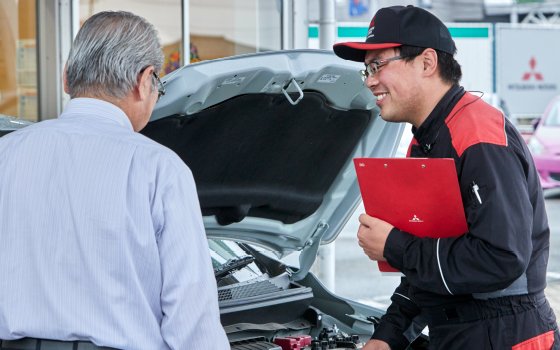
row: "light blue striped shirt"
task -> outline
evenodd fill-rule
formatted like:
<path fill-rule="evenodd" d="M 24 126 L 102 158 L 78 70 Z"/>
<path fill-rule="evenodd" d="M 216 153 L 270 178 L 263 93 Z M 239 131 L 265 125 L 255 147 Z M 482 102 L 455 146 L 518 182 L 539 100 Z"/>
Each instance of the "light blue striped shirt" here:
<path fill-rule="evenodd" d="M 192 172 L 174 152 L 135 132 L 125 113 L 113 104 L 95 99 L 77 98 L 71 100 L 59 119 L 41 122 L 0 138 L 0 339 L 10 340 L 26 337 L 65 340 L 88 340 L 98 345 L 124 349 L 229 349 L 229 344 L 220 323 L 216 284 Z"/>

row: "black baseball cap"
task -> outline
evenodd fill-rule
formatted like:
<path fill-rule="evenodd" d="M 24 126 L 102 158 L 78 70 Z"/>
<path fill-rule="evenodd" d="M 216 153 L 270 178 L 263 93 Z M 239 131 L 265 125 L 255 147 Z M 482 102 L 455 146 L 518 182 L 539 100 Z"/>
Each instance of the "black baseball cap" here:
<path fill-rule="evenodd" d="M 429 12 L 423 9 L 411 5 L 407 6 L 395 6 L 383 8 L 377 11 L 370 24 L 365 42 L 349 42 L 334 44 L 333 49 L 336 55 L 344 59 L 360 62 L 364 62 L 367 50 L 388 48 L 406 45 L 430 48 L 454 55 L 455 49 L 455 44 L 447 27 L 435 16 Z"/>

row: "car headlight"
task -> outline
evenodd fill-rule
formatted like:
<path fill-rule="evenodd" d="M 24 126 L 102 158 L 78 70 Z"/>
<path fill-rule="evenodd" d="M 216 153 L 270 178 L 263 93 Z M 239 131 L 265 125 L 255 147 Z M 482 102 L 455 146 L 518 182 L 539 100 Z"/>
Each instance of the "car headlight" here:
<path fill-rule="evenodd" d="M 540 155 L 548 153 L 546 148 L 537 138 L 533 136 L 530 140 L 528 145 L 531 152 L 536 155 Z"/>

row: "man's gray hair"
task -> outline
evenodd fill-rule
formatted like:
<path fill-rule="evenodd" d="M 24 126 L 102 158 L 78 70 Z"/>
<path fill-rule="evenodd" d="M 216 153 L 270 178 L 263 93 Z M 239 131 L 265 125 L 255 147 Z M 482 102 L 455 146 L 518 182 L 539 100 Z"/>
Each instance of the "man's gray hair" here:
<path fill-rule="evenodd" d="M 138 83 L 137 76 L 146 68 L 150 66 L 154 67 L 156 74 L 161 71 L 163 63 L 163 51 L 154 26 L 143 18 L 128 12 L 120 11 L 116 12 L 107 11 L 95 14 L 85 22 L 79 31 L 74 41 L 68 58 L 66 74 L 68 89 L 71 98 L 92 95 L 96 97 L 108 96 L 120 99 L 126 97 Z M 157 86 L 156 80 L 152 76 L 152 92 Z"/>

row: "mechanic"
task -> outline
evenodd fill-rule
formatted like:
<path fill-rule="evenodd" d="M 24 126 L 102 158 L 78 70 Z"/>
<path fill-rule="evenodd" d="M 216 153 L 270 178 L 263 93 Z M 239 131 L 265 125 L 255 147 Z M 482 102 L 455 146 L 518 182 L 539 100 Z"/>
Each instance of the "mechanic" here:
<path fill-rule="evenodd" d="M 359 244 L 371 260 L 386 261 L 405 275 L 391 299 L 392 303 L 364 349 L 405 349 L 428 324 L 431 349 L 560 349 L 559 336 L 555 316 L 544 295 L 549 249 L 549 230 L 541 186 L 531 155 L 523 140 L 512 124 L 497 110 L 482 101 L 481 93 L 467 92 L 460 86 L 461 68 L 454 58 L 456 48 L 449 31 L 440 20 L 425 10 L 411 6 L 396 6 L 380 9 L 371 22 L 366 41 L 362 43 L 342 43 L 334 46 L 335 53 L 342 58 L 365 63 L 367 69 L 362 73 L 367 85 L 376 97 L 383 119 L 390 122 L 410 122 L 414 135 L 407 157 L 454 158 L 469 231 L 458 237 L 437 239 L 416 237 L 376 218 L 364 214 L 360 217 Z"/>
<path fill-rule="evenodd" d="M 59 118 L 41 122 L 0 138 L 0 279 L 0 336 L 2 349 L 122 349 L 133 350 L 176 349 L 229 349 L 229 343 L 220 322 L 216 282 L 194 181 L 190 170 L 175 153 L 138 133 L 148 122 L 155 104 L 165 92 L 157 75 L 163 64 L 163 52 L 155 28 L 144 19 L 129 12 L 102 12 L 93 16 L 83 24 L 73 44 L 63 76 L 64 89 L 72 98 Z"/>

